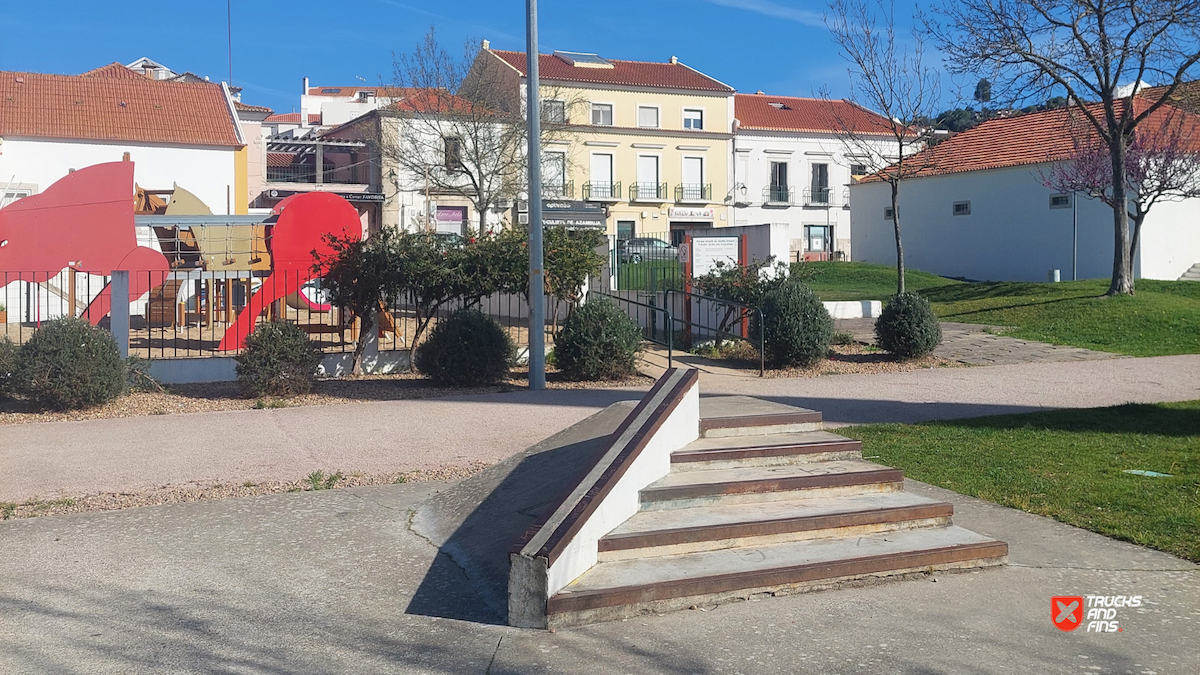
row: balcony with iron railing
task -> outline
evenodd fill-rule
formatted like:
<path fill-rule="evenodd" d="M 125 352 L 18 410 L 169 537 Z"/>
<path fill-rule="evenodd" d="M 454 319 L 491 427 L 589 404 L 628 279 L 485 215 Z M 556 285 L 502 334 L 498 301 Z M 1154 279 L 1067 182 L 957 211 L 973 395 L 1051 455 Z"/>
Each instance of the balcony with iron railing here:
<path fill-rule="evenodd" d="M 823 187 L 811 188 L 804 188 L 803 197 L 803 204 L 807 207 L 829 207 L 836 206 L 834 196 L 833 189 L 828 187 Z"/>
<path fill-rule="evenodd" d="M 687 202 L 706 203 L 711 201 L 712 193 L 712 189 L 711 184 L 694 184 L 684 183 L 676 186 L 675 193 L 675 202 Z"/>
<path fill-rule="evenodd" d="M 771 185 L 763 189 L 763 195 L 762 199 L 764 206 L 777 207 L 785 207 L 793 205 L 795 189 L 789 186 L 783 185 Z"/>
<path fill-rule="evenodd" d="M 543 199 L 574 199 L 574 181 L 565 181 L 565 182 L 543 183 L 542 194 Z"/>
<path fill-rule="evenodd" d="M 322 173 L 320 182 L 317 178 L 317 170 L 314 165 L 304 164 L 293 164 L 282 166 L 268 166 L 266 172 L 266 180 L 270 183 L 345 184 L 368 184 L 369 180 L 367 167 L 363 166 L 344 167 L 326 166 Z"/>
<path fill-rule="evenodd" d="M 629 202 L 656 202 L 661 203 L 667 200 L 667 183 L 634 183 L 630 185 L 629 194 Z"/>
<path fill-rule="evenodd" d="M 583 184 L 583 199 L 589 201 L 619 201 L 621 198 L 621 182 L 595 181 L 588 181 Z"/>

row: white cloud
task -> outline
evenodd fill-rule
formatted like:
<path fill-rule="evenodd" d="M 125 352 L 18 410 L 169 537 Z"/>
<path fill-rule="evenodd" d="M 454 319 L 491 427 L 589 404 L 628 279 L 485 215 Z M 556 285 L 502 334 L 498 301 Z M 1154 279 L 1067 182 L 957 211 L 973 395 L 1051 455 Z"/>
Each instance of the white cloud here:
<path fill-rule="evenodd" d="M 722 6 L 760 14 L 767 16 L 796 22 L 807 26 L 825 28 L 825 23 L 821 13 L 786 6 L 767 0 L 706 0 L 711 3 Z"/>

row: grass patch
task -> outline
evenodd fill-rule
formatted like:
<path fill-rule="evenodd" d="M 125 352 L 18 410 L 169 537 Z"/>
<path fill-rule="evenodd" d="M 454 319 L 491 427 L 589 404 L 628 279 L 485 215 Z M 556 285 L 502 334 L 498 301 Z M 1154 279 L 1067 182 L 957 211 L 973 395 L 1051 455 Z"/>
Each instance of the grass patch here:
<path fill-rule="evenodd" d="M 1136 296 L 1105 297 L 1109 282 L 1103 279 L 1056 283 L 1002 282 L 966 283 L 918 271 L 906 271 L 906 286 L 928 298 L 940 320 L 1006 326 L 1003 334 L 1025 339 L 1135 356 L 1152 356 L 1200 353 L 1200 282 L 1138 280 Z M 895 292 L 895 271 L 892 267 L 867 263 L 839 262 L 807 262 L 808 283 L 824 301 L 877 299 L 886 300 Z"/>
<path fill-rule="evenodd" d="M 648 290 L 652 288 L 659 291 L 670 289 L 682 289 L 683 264 L 674 259 L 664 259 L 662 260 L 647 260 L 637 263 L 618 263 L 617 268 L 617 288 L 621 290 Z"/>
<path fill-rule="evenodd" d="M 306 479 L 309 485 L 309 490 L 324 490 L 333 489 L 344 477 L 343 473 L 339 470 L 331 474 L 327 475 L 321 470 L 315 470 Z"/>
<path fill-rule="evenodd" d="M 1168 552 L 1200 563 L 1200 421 L 1200 401 L 1176 403 L 1043 412 L 905 425 L 895 423 L 844 428 L 838 432 L 863 441 L 865 450 L 883 464 L 903 469 L 910 478 L 1054 519 L 1118 539 Z M 1130 468 L 1171 474 L 1170 478 L 1154 478 L 1123 473 Z"/>

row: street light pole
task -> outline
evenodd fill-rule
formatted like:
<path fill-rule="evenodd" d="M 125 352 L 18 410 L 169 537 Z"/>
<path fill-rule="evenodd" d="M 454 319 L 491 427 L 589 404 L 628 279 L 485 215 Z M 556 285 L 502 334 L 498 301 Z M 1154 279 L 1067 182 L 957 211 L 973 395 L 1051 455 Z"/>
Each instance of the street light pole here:
<path fill-rule="evenodd" d="M 544 343 L 545 315 L 541 181 L 540 119 L 537 20 L 537 0 L 526 0 L 527 38 L 527 94 L 528 156 L 529 278 L 530 329 L 529 334 L 529 389 L 540 390 L 545 389 L 545 347 Z"/>
<path fill-rule="evenodd" d="M 1073 191 L 1071 195 L 1072 207 L 1072 222 L 1073 226 L 1072 249 L 1072 281 L 1078 281 L 1077 270 L 1077 205 L 1077 192 Z"/>

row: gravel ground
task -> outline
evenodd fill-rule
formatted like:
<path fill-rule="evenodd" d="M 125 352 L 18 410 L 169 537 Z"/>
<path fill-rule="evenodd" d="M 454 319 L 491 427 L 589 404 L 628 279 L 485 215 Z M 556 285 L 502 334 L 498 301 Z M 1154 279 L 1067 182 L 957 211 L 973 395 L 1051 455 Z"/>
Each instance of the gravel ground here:
<path fill-rule="evenodd" d="M 514 371 L 511 377 L 502 384 L 478 387 L 453 387 L 437 386 L 415 373 L 319 379 L 309 394 L 286 398 L 246 398 L 240 392 L 236 382 L 177 385 L 170 385 L 160 392 L 134 392 L 105 405 L 77 411 L 33 411 L 23 400 L 0 400 L 0 425 L 41 422 L 68 421 L 185 413 L 340 404 L 367 401 L 401 400 L 494 393 L 528 388 L 527 371 Z M 601 387 L 647 386 L 653 382 L 651 378 L 640 376 L 619 381 L 581 382 L 566 381 L 558 372 L 547 372 L 547 388 L 566 389 Z"/>
<path fill-rule="evenodd" d="M 939 368 L 966 367 L 965 363 L 934 356 L 928 356 L 917 359 L 902 361 L 870 345 L 854 343 L 846 345 L 831 345 L 829 357 L 809 367 L 768 368 L 765 373 L 766 378 L 809 378 L 827 375 L 892 373 Z M 744 342 L 734 342 L 722 350 L 716 359 L 712 353 L 700 355 L 716 365 L 754 370 L 756 375 L 759 363 L 758 350 Z"/>
<path fill-rule="evenodd" d="M 342 476 L 336 469 L 333 476 L 323 474 L 296 481 L 247 482 L 239 484 L 204 484 L 164 485 L 150 490 L 127 493 L 100 493 L 68 497 L 61 497 L 51 500 L 34 499 L 22 503 L 0 502 L 0 520 L 101 511 L 110 511 L 150 505 L 173 504 L 208 500 L 323 489 L 335 489 L 374 485 L 458 479 L 470 477 L 490 465 L 483 462 L 473 462 L 463 465 L 449 466 L 411 471 L 370 474 L 354 473 Z"/>

